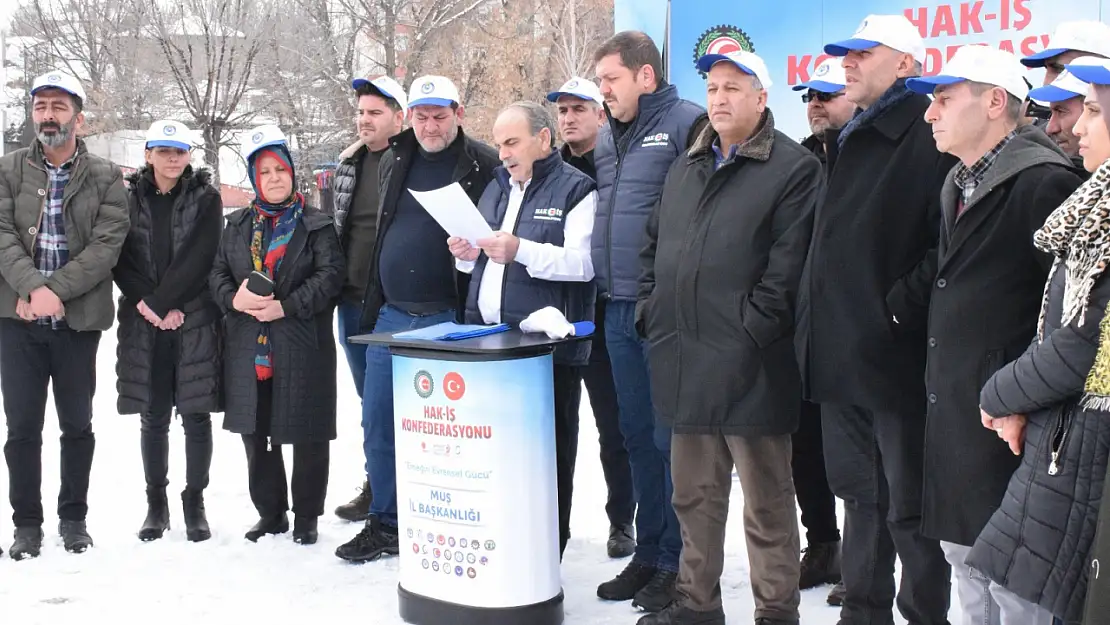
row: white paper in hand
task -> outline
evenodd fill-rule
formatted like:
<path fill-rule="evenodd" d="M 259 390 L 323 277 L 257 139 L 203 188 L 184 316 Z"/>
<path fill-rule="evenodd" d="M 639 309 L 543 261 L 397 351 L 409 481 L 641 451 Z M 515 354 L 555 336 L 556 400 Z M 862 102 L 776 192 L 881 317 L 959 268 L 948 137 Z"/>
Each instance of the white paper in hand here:
<path fill-rule="evenodd" d="M 412 195 L 449 235 L 467 240 L 473 246 L 477 246 L 477 240 L 492 236 L 493 231 L 458 182 L 442 188 L 424 192 L 409 190 Z"/>

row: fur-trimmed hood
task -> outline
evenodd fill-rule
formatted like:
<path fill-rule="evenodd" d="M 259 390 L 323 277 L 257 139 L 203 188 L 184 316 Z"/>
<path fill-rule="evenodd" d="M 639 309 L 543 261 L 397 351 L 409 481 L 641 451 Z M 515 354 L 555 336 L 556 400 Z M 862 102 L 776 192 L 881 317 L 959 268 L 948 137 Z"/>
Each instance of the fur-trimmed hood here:
<path fill-rule="evenodd" d="M 738 146 L 736 156 L 762 161 L 766 161 L 770 158 L 775 136 L 775 127 L 773 115 L 771 109 L 766 107 L 752 137 Z M 692 159 L 712 152 L 712 147 L 718 138 L 718 134 L 713 128 L 711 124 L 707 124 L 688 150 L 687 156 Z"/>

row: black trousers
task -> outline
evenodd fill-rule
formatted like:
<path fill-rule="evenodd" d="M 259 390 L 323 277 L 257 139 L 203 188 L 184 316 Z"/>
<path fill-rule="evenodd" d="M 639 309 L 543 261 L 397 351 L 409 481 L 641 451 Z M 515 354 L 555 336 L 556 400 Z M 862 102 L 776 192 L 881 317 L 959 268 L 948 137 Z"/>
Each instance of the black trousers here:
<path fill-rule="evenodd" d="M 54 330 L 47 326 L 10 319 L 0 319 L 0 385 L 7 422 L 7 436 L 4 451 L 9 477 L 9 495 L 15 527 L 40 527 L 44 521 L 41 493 L 41 451 L 48 387 L 51 383 L 60 426 L 60 488 L 58 496 L 58 515 L 61 520 L 84 521 L 88 510 L 87 499 L 95 442 L 92 426 L 92 402 L 95 391 L 96 356 L 101 332 L 79 332 L 67 329 Z"/>
<path fill-rule="evenodd" d="M 151 399 L 148 411 L 141 415 L 141 451 L 147 488 L 164 488 L 168 485 L 169 429 L 176 402 L 177 363 L 180 346 L 180 333 L 159 331 L 156 336 L 152 361 L 151 384 Z M 211 417 L 208 413 L 180 414 L 185 434 L 186 488 L 190 490 L 202 490 L 208 487 L 213 448 Z"/>
<path fill-rule="evenodd" d="M 604 339 L 604 304 L 597 306 L 595 321 L 596 329 L 592 343 L 590 362 L 581 371 L 599 435 L 600 459 L 608 493 L 605 510 L 611 526 L 631 525 L 634 519 L 635 501 L 629 457 L 624 444 L 624 438 L 620 429 L 618 405 L 611 364 Z"/>
<path fill-rule="evenodd" d="M 570 536 L 570 523 L 574 474 L 576 461 L 579 429 L 578 409 L 581 399 L 582 378 L 580 368 L 562 365 L 554 365 L 554 405 L 557 491 L 560 543 L 560 558 L 563 553 Z"/>
<path fill-rule="evenodd" d="M 833 492 L 845 502 L 844 540 L 842 546 L 842 573 L 846 591 L 839 623 L 857 625 L 892 625 L 895 585 L 894 575 L 896 554 L 902 565 L 902 576 L 897 592 L 897 607 L 907 621 L 915 625 L 946 625 L 951 592 L 951 571 L 938 542 L 921 535 L 923 462 L 925 431 L 925 415 L 875 412 L 855 406 L 822 404 L 822 420 L 828 479 Z"/>
<path fill-rule="evenodd" d="M 258 383 L 258 399 L 255 434 L 243 435 L 248 467 L 249 490 L 252 501 L 260 517 L 273 517 L 289 511 L 287 479 L 281 445 L 270 443 L 269 436 L 273 408 L 272 399 L 272 380 Z M 304 518 L 321 516 L 324 511 L 330 464 L 330 442 L 292 444 L 293 453 L 292 497 L 294 514 Z"/>
<path fill-rule="evenodd" d="M 836 499 L 829 485 L 824 456 L 820 405 L 803 401 L 798 429 L 792 437 L 792 470 L 798 504 L 801 511 L 801 521 L 806 530 L 806 540 L 809 545 L 841 541 L 836 514 Z"/>

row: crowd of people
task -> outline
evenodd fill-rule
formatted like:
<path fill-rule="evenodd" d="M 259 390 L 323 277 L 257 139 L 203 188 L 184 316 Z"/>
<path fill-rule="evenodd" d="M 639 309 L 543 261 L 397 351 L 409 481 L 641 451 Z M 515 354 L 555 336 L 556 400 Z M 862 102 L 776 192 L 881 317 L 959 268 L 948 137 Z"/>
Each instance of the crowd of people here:
<path fill-rule="evenodd" d="M 465 108 L 455 84 L 445 76 L 419 76 L 407 92 L 391 77 L 355 80 L 358 140 L 340 155 L 332 212 L 309 206 L 299 192 L 289 141 L 276 125 L 248 132 L 242 151 L 256 199 L 226 217 L 207 170 L 191 167 L 190 129 L 171 119 L 153 123 L 146 138 L 146 166 L 125 180 L 117 166 L 85 150 L 82 83 L 59 70 L 37 78 L 32 89 L 35 142 L 0 159 L 0 369 L 16 560 L 38 557 L 42 549 L 41 449 L 48 384 L 52 384 L 62 434 L 58 532 L 67 551 L 79 554 L 94 545 L 86 527 L 97 347 L 116 315 L 118 412 L 139 415 L 148 511 L 137 538 L 157 541 L 169 530 L 168 431 L 175 411 L 184 423 L 186 468 L 181 510 L 190 542 L 212 537 L 203 501 L 212 458 L 212 412 L 244 440 L 250 497 L 259 517 L 245 539 L 290 533 L 295 543 L 315 544 L 329 481 L 329 447 L 336 436 L 337 336 L 361 401 L 365 474 L 358 495 L 334 514 L 363 526 L 335 555 L 360 564 L 399 554 L 392 368 L 387 348 L 349 342 L 350 336 L 424 328 L 446 321 L 516 324 L 546 306 L 597 325 L 592 340 L 556 348 L 553 372 L 560 556 L 567 547 L 583 385 L 596 418 L 608 498 L 608 557 L 631 560 L 596 595 L 643 609 L 638 625 L 724 625 L 720 582 L 733 472 L 738 476 L 756 625 L 797 624 L 801 590 L 830 583 L 842 624 L 893 624 L 895 607 L 910 624 L 947 624 L 954 585 L 963 624 L 1107 623 L 1110 582 L 1100 576 L 1100 558 L 1110 557 L 1110 519 L 1100 514 L 1110 441 L 1110 158 L 1110 27 L 1097 22 L 1063 22 L 1043 52 L 1024 57 L 984 46 L 962 46 L 936 76 L 923 76 L 925 46 L 917 29 L 902 15 L 869 15 L 852 36 L 823 47 L 829 58 L 800 86 L 812 134 L 800 143 L 778 130 L 766 96 L 775 85 L 763 59 L 749 51 L 704 55 L 696 64 L 706 78 L 706 109 L 681 97 L 663 78 L 660 50 L 644 32 L 618 32 L 595 51 L 596 79 L 571 77 L 542 103 L 521 101 L 502 109 L 492 128 L 493 147 L 463 132 Z M 448 235 L 411 193 L 459 184 L 494 232 L 474 243 Z M 1025 76 L 1028 67 L 1045 67 L 1044 85 L 1034 89 Z M 1051 103 L 1046 121 L 1028 116 L 1033 100 Z M 281 453 L 286 444 L 295 456 L 290 485 Z M 837 525 L 836 498 L 844 502 L 843 535 Z"/>

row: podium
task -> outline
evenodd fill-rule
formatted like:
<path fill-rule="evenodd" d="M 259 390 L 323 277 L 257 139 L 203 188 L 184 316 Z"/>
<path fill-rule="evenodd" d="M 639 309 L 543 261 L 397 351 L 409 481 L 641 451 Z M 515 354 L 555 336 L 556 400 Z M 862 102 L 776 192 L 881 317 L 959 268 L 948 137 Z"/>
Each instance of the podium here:
<path fill-rule="evenodd" d="M 558 512 L 554 432 L 553 351 L 559 343 L 591 337 L 552 340 L 541 334 L 525 334 L 515 330 L 457 341 L 394 338 L 393 332 L 350 337 L 352 343 L 389 346 L 392 357 L 400 564 L 399 611 L 403 621 L 417 625 L 560 625 L 564 618 L 558 547 Z"/>

